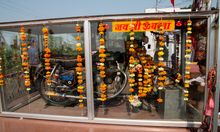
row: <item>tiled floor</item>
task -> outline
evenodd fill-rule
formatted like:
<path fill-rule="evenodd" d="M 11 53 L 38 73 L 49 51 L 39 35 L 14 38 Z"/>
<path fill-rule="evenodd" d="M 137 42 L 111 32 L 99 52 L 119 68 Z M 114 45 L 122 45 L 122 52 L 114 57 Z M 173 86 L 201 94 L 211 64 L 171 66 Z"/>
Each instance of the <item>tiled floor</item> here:
<path fill-rule="evenodd" d="M 69 122 L 45 121 L 47 120 L 38 120 L 22 119 L 22 120 L 14 118 L 8 118 L 0 117 L 0 132 L 189 132 L 189 130 L 185 128 L 174 128 L 154 127 L 149 127 L 129 126 L 111 125 L 97 124 L 75 123 Z"/>
<path fill-rule="evenodd" d="M 39 99 L 17 110 L 16 111 L 16 112 L 23 113 L 29 113 L 44 114 L 53 115 L 72 116 L 86 116 L 86 110 L 82 111 L 78 106 L 73 107 L 73 106 L 66 107 L 58 106 L 47 106 L 42 98 Z M 152 112 L 151 112 L 144 110 L 139 111 L 141 112 L 135 113 L 130 113 L 130 115 L 128 115 L 127 109 L 125 103 L 122 104 L 118 106 L 107 108 L 107 112 L 105 113 L 102 108 L 97 108 L 96 111 L 96 117 L 109 118 L 129 119 L 161 119 L 160 115 L 155 111 L 157 110 L 152 110 Z"/>
<path fill-rule="evenodd" d="M 149 127 L 117 125 L 92 124 L 67 122 L 52 121 L 42 120 L 20 119 L 14 118 L 8 118 L 0 117 L 0 132 L 188 132 L 189 130 L 185 128 L 175 128 L 153 127 Z M 16 112 L 23 113 L 33 113 L 55 115 L 74 116 L 78 116 L 82 115 L 82 111 L 77 107 L 71 107 L 73 106 L 68 107 L 46 106 L 44 100 L 40 98 L 29 104 L 17 110 Z M 111 107 L 107 109 L 107 114 L 104 114 L 102 108 L 96 109 L 96 117 L 111 118 L 134 119 L 161 119 L 160 115 L 154 110 L 152 112 L 144 111 L 143 110 L 137 113 L 132 113 L 128 114 L 125 103 L 121 103 L 123 104 L 116 107 Z"/>
<path fill-rule="evenodd" d="M 161 112 L 157 112 L 157 110 L 153 107 L 152 106 L 152 111 L 150 112 L 146 110 L 140 110 L 137 112 L 128 112 L 127 107 L 125 102 L 123 103 L 118 103 L 121 105 L 113 106 L 105 108 L 106 110 L 105 112 L 104 109 L 100 107 L 95 109 L 95 117 L 106 118 L 125 119 L 132 119 L 145 120 L 154 119 L 162 120 L 164 119 L 162 115 L 163 114 L 158 114 Z M 78 116 L 76 117 L 83 116 L 87 117 L 87 111 L 85 106 L 84 110 L 83 110 L 77 106 L 70 106 L 66 107 L 60 106 L 56 106 L 46 105 L 46 104 L 42 98 L 39 98 L 31 103 L 15 111 L 16 112 L 22 113 L 41 114 L 52 115 L 71 116 Z M 174 120 L 172 121 L 187 120 L 185 119 L 187 115 L 185 114 L 185 115 L 180 117 L 178 116 L 170 118 L 165 118 L 165 120 Z M 195 118 L 196 121 L 199 119 Z"/>
<path fill-rule="evenodd" d="M 82 111 L 77 105 L 76 107 L 70 106 L 66 107 L 60 106 L 56 106 L 46 105 L 45 101 L 41 98 L 38 99 L 31 103 L 17 110 L 16 111 L 16 112 L 23 113 L 27 113 L 44 114 L 54 115 L 71 116 L 82 116 L 84 112 L 84 116 L 86 116 L 86 111 Z"/>

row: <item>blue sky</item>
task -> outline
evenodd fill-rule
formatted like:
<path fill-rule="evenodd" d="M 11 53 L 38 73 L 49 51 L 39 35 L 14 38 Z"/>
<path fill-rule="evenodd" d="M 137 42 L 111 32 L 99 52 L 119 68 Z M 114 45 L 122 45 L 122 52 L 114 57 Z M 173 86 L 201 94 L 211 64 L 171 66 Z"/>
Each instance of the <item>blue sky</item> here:
<path fill-rule="evenodd" d="M 80 16 L 94 15 L 113 14 L 136 13 L 143 13 L 145 8 L 155 8 L 156 2 L 156 0 L 0 0 L 0 22 L 12 21 L 23 20 L 32 20 L 36 19 L 55 18 L 65 17 Z M 176 6 L 177 7 L 184 7 L 189 6 L 192 2 L 194 0 L 175 0 Z M 171 3 L 170 5 L 170 0 L 158 0 L 159 2 L 158 7 L 161 8 L 168 7 L 172 7 Z"/>

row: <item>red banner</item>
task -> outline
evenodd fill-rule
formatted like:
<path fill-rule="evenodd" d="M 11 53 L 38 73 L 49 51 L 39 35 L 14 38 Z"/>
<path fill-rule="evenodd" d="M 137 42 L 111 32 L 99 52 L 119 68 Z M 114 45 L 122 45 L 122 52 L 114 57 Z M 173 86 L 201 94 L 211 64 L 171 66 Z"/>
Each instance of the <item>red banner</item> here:
<path fill-rule="evenodd" d="M 151 31 L 157 31 L 159 29 L 160 25 L 162 25 L 164 30 L 167 31 L 171 31 L 175 30 L 175 21 L 173 20 L 141 20 L 143 21 L 138 20 L 136 21 L 132 21 L 134 22 L 128 21 L 118 21 L 112 22 L 112 31 L 115 32 L 128 32 L 130 31 L 129 26 L 130 24 L 134 25 L 134 32 L 138 32 Z"/>

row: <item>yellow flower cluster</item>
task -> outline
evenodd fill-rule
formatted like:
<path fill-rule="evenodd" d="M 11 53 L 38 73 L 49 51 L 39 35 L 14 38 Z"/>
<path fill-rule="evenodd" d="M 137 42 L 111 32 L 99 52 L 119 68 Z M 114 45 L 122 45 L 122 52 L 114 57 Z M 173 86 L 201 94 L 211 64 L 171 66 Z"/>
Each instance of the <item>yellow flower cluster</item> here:
<path fill-rule="evenodd" d="M 146 86 L 147 90 L 146 88 L 147 92 L 151 92 L 153 89 L 154 83 L 153 85 L 154 76 L 154 72 L 155 68 L 152 58 L 149 58 L 148 60 L 147 58 L 148 62 L 145 67 L 144 70 L 145 70 L 144 75 L 145 73 L 144 77 L 146 77 L 144 79 L 148 82 L 144 82 L 144 86 Z"/>
<path fill-rule="evenodd" d="M 164 89 L 165 84 L 164 83 L 167 77 L 166 76 L 166 71 L 164 69 L 165 63 L 163 62 L 164 60 L 164 56 L 163 58 L 164 54 L 164 50 L 165 42 L 164 42 L 165 40 L 164 35 L 163 26 L 160 26 L 159 31 L 160 32 L 159 39 L 159 49 L 158 54 L 157 52 L 159 62 L 158 65 L 158 87 L 159 85 L 158 89 L 160 90 Z"/>
<path fill-rule="evenodd" d="M 175 83 L 178 84 L 179 84 L 181 79 L 182 79 L 182 77 L 180 73 L 177 73 L 177 78 L 176 76 Z"/>
<path fill-rule="evenodd" d="M 51 80 L 50 76 L 51 78 L 51 71 L 50 73 L 51 67 L 50 60 L 51 54 L 51 50 L 50 50 L 48 41 L 49 37 L 49 32 L 47 27 L 43 27 L 42 30 L 43 34 L 44 46 L 44 62 L 46 73 L 46 79 L 47 85 L 51 85 L 52 80 Z"/>
<path fill-rule="evenodd" d="M 138 76 L 137 74 L 138 80 L 138 85 L 137 83 L 138 87 L 138 97 L 143 97 L 147 95 L 143 93 L 143 88 L 144 90 L 143 83 L 143 70 L 142 65 L 139 64 L 138 66 L 140 67 L 137 69 Z"/>
<path fill-rule="evenodd" d="M 145 50 L 144 51 L 144 52 L 140 54 L 140 60 L 143 67 L 144 72 L 143 75 L 143 85 L 141 93 L 139 91 L 139 97 L 146 97 L 147 93 L 151 92 L 153 88 L 153 79 L 154 75 L 153 73 L 154 71 L 152 58 L 149 56 L 147 56 Z"/>
<path fill-rule="evenodd" d="M 79 34 L 81 31 L 81 26 L 78 24 L 76 24 L 75 27 L 76 32 L 78 33 L 75 39 L 78 41 L 76 45 L 77 57 L 76 62 L 77 60 L 76 74 L 77 72 L 77 81 L 78 85 L 77 87 L 77 91 L 79 94 L 79 107 L 82 108 L 84 107 L 83 99 L 84 95 L 83 95 L 85 87 L 81 84 L 83 84 L 83 73 L 82 75 L 83 69 L 83 59 L 81 55 L 83 50 L 82 46 L 80 42 L 81 38 Z"/>
<path fill-rule="evenodd" d="M 190 85 L 189 86 L 190 72 L 191 67 L 190 66 L 191 62 L 190 61 L 191 55 L 192 49 L 191 51 L 192 43 L 191 35 L 192 33 L 192 21 L 189 19 L 187 22 L 187 36 L 185 50 L 185 72 L 184 87 L 185 87 L 184 94 L 184 100 L 187 101 L 188 101 L 189 92 L 188 89 Z"/>
<path fill-rule="evenodd" d="M 164 48 L 165 44 L 164 31 L 163 26 L 162 24 L 159 28 L 159 47 L 158 54 L 157 52 L 159 62 L 158 65 L 158 76 L 157 80 L 158 86 L 158 90 L 163 90 L 165 85 L 166 77 L 167 79 L 166 74 L 167 74 L 165 70 L 164 69 L 165 64 L 164 61 Z M 157 101 L 160 103 L 163 102 L 163 98 L 162 100 L 160 96 Z"/>
<path fill-rule="evenodd" d="M 106 54 L 105 51 L 106 51 L 105 48 L 105 37 L 104 39 L 105 31 L 105 25 L 101 22 L 100 24 L 99 22 L 99 26 L 98 29 L 100 37 L 99 42 L 100 46 L 99 47 L 99 64 L 98 68 L 100 72 L 99 73 L 99 74 L 103 81 L 106 76 L 105 67 Z M 103 102 L 107 100 L 107 86 L 102 80 L 102 82 L 99 87 L 101 93 L 100 98 L 101 101 Z"/>
<path fill-rule="evenodd" d="M 131 27 L 129 27 L 131 31 L 130 30 L 129 36 L 130 34 L 130 43 L 129 52 L 130 56 L 129 61 L 129 86 L 130 86 L 129 91 L 131 94 L 129 98 L 129 100 L 133 101 L 132 100 L 134 99 L 134 94 L 133 96 L 135 89 L 136 84 L 135 77 L 135 71 L 136 73 L 135 67 L 135 63 L 136 61 L 134 55 L 136 52 L 134 46 L 135 48 L 134 43 L 135 34 L 133 30 L 133 25 L 128 25 Z M 139 76 L 141 80 L 142 76 L 141 77 Z M 138 86 L 141 87 L 140 85 Z M 141 83 L 140 81 L 139 85 L 140 83 Z"/>
<path fill-rule="evenodd" d="M 30 91 L 31 90 L 30 86 L 31 86 L 30 78 L 29 65 L 28 57 L 28 53 L 27 49 L 28 50 L 26 41 L 27 37 L 26 32 L 25 34 L 25 29 L 26 28 L 22 27 L 20 29 L 20 35 L 21 43 L 22 51 L 21 49 L 22 53 L 21 52 L 22 56 L 22 63 L 24 74 L 25 86 L 27 91 Z"/>

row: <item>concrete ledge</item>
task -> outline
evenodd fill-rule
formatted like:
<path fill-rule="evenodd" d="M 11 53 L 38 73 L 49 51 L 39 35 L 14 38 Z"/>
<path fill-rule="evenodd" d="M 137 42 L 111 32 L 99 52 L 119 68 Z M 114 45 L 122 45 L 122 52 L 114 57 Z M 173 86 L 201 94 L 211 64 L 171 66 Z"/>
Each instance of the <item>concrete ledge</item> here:
<path fill-rule="evenodd" d="M 186 128 L 156 127 L 150 127 L 132 126 L 110 125 L 100 124 L 79 123 L 62 122 L 56 121 L 38 120 L 24 119 L 12 118 L 8 118 L 0 117 L 0 132 L 49 132 L 98 132 L 161 132 L 189 132 L 190 130 Z"/>

